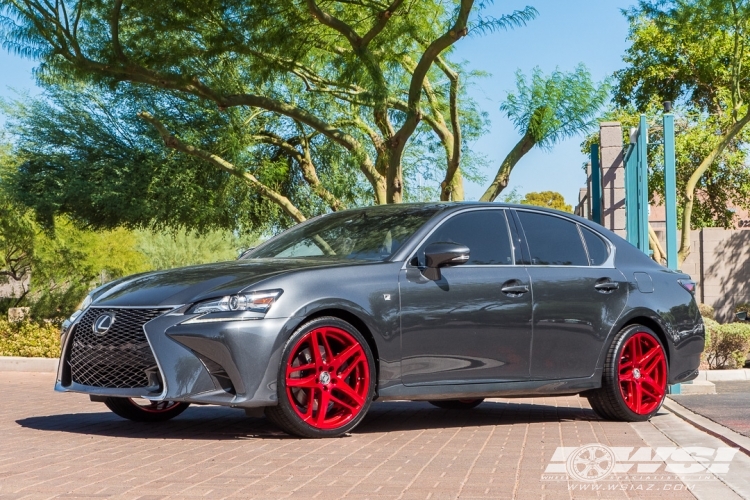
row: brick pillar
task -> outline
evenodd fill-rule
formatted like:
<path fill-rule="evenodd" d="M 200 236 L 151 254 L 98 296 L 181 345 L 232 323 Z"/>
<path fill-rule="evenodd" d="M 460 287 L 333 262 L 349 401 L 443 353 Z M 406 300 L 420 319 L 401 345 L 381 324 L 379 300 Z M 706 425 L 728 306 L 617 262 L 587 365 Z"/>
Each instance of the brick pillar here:
<path fill-rule="evenodd" d="M 625 180 L 622 133 L 620 122 L 601 122 L 600 128 L 601 165 L 602 171 L 602 204 L 603 226 L 611 230 L 622 237 L 626 238 L 625 191 Z"/>

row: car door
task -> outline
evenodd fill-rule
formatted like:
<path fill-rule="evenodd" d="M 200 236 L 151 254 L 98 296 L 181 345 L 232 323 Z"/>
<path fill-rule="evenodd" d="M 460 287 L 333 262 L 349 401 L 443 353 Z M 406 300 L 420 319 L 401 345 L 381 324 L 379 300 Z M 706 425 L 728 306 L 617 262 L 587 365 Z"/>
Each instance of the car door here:
<path fill-rule="evenodd" d="M 603 237 L 567 218 L 546 213 L 517 209 L 515 213 L 521 226 L 529 254 L 526 268 L 530 276 L 533 294 L 533 329 L 531 379 L 556 379 L 586 377 L 592 375 L 606 338 L 627 302 L 627 282 L 623 274 L 615 268 L 611 254 L 613 248 Z"/>
<path fill-rule="evenodd" d="M 402 381 L 408 385 L 526 380 L 529 374 L 532 306 L 528 275 L 524 267 L 515 265 L 511 234 L 504 209 L 474 209 L 449 216 L 422 243 L 414 256 L 400 273 L 402 352 Z M 441 278 L 435 281 L 426 278 L 418 267 L 424 265 L 424 246 L 437 242 L 452 242 L 466 245 L 470 250 L 470 260 L 461 265 L 440 268 Z"/>

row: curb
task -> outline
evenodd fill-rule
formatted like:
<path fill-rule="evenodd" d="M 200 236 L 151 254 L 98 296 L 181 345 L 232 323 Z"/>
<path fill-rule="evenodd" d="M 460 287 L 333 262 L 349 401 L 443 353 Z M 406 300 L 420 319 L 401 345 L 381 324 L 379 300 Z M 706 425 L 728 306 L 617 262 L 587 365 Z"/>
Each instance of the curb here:
<path fill-rule="evenodd" d="M 669 398 L 665 398 L 663 406 L 675 415 L 700 430 L 719 439 L 732 447 L 738 447 L 743 454 L 750 456 L 750 438 L 736 432 L 701 415 L 695 413 Z"/>
<path fill-rule="evenodd" d="M 20 357 L 0 356 L 0 372 L 6 371 L 15 372 L 29 372 L 52 373 L 56 373 L 58 368 L 59 359 L 55 358 L 25 357 Z"/>
<path fill-rule="evenodd" d="M 750 369 L 732 369 L 728 370 L 701 370 L 695 380 L 716 382 L 717 381 L 743 381 L 750 380 Z"/>

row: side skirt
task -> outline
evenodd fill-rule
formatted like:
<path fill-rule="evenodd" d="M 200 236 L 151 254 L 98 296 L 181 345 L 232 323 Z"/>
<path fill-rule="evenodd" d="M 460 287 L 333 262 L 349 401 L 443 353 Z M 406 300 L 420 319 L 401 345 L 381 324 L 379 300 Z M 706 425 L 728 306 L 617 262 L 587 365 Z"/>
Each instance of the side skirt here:
<path fill-rule="evenodd" d="M 425 400 L 458 399 L 501 397 L 533 397 L 576 394 L 601 387 L 602 370 L 598 368 L 592 376 L 584 378 L 553 380 L 539 380 L 507 382 L 437 385 L 408 386 L 400 384 L 378 390 L 378 399 L 380 401 L 397 400 Z"/>

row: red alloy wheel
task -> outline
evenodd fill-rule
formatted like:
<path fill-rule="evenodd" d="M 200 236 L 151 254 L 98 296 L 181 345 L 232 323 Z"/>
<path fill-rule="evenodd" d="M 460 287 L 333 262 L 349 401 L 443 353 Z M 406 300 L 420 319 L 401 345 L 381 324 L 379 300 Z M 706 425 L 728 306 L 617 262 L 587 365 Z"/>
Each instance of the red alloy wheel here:
<path fill-rule="evenodd" d="M 334 430 L 347 424 L 361 412 L 367 400 L 370 383 L 370 372 L 367 357 L 362 346 L 351 334 L 342 329 L 331 326 L 323 326 L 312 330 L 303 336 L 295 345 L 287 363 L 285 379 L 287 397 L 297 415 L 308 425 L 321 430 Z"/>
<path fill-rule="evenodd" d="M 618 365 L 618 376 L 620 389 L 623 399 L 630 410 L 639 415 L 647 415 L 657 408 L 661 403 L 666 392 L 667 380 L 667 367 L 665 353 L 659 342 L 652 336 L 643 332 L 638 332 L 628 339 L 622 349 Z"/>

